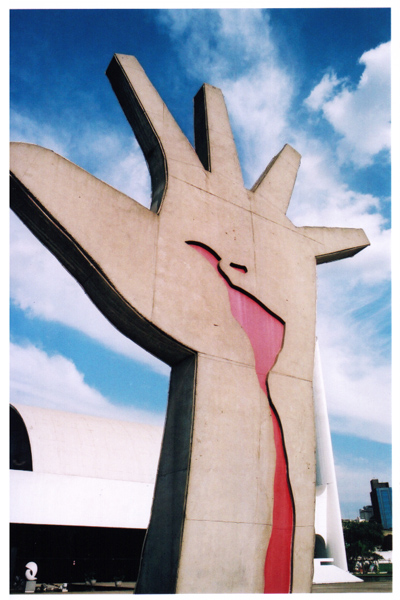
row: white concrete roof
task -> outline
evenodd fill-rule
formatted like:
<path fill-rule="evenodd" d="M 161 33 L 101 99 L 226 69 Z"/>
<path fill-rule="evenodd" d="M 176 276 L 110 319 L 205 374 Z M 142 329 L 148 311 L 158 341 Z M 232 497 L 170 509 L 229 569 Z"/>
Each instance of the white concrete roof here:
<path fill-rule="evenodd" d="M 72 476 L 58 475 L 25 471 L 10 470 L 10 522 L 28 524 L 130 528 L 147 529 L 149 521 L 155 484 Z"/>
<path fill-rule="evenodd" d="M 145 424 L 119 421 L 20 405 L 13 405 L 22 417 L 28 432 L 32 452 L 33 472 L 10 470 L 10 523 L 27 523 L 108 527 L 147 528 L 149 520 L 162 434 L 162 428 Z"/>
<path fill-rule="evenodd" d="M 139 482 L 154 483 L 157 468 L 162 436 L 162 427 L 140 423 L 120 421 L 30 406 L 13 404 L 14 408 L 19 412 L 26 426 L 31 446 L 33 467 L 33 471 L 36 472 Z"/>

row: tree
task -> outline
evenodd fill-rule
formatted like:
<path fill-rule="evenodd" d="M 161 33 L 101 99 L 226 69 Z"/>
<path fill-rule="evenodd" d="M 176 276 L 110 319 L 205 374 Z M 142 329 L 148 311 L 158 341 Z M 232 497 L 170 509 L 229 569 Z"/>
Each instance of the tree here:
<path fill-rule="evenodd" d="M 346 552 L 349 570 L 355 572 L 357 563 L 361 563 L 362 573 L 367 573 L 370 565 L 383 557 L 375 552 L 376 549 L 381 549 L 384 537 L 381 525 L 375 522 L 358 521 L 343 522 L 343 527 Z"/>

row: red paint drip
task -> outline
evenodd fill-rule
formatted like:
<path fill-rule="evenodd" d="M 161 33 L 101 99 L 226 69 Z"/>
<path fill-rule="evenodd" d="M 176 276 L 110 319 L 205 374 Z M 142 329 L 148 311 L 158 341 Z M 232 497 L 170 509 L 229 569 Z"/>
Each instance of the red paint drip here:
<path fill-rule="evenodd" d="M 224 279 L 228 289 L 232 315 L 244 329 L 253 347 L 256 371 L 261 388 L 267 397 L 270 407 L 273 424 L 274 441 L 276 452 L 276 461 L 274 483 L 274 498 L 272 531 L 267 551 L 264 571 L 265 579 L 264 593 L 290 593 L 291 589 L 292 559 L 294 524 L 294 508 L 289 479 L 287 458 L 285 451 L 282 429 L 277 412 L 272 403 L 267 385 L 267 377 L 277 358 L 282 347 L 284 332 L 284 324 L 254 299 L 241 290 L 232 286 L 231 282 L 219 267 L 219 258 L 203 246 L 192 242 L 196 249 L 205 257 Z"/>

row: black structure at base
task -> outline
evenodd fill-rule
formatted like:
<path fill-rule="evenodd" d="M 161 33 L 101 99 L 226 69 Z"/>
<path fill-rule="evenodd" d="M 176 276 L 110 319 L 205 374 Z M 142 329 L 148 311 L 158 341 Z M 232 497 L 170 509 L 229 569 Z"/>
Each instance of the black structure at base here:
<path fill-rule="evenodd" d="M 141 553 L 146 530 L 142 529 L 133 529 L 69 526 L 25 524 L 10 524 L 10 546 L 11 550 L 10 569 L 10 591 L 16 591 L 17 581 L 24 583 L 27 562 L 33 561 L 38 565 L 37 582 L 50 584 L 55 583 L 78 583 L 92 580 L 113 582 L 117 580 L 128 581 L 136 581 L 139 567 Z"/>

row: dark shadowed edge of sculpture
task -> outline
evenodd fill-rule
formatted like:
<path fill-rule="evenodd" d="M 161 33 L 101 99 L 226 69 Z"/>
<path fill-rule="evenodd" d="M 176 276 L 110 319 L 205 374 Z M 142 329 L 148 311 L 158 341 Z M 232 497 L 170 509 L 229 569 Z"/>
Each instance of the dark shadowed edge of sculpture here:
<path fill-rule="evenodd" d="M 152 195 L 151 210 L 156 213 L 160 210 L 164 198 L 166 193 L 168 176 L 167 162 L 161 142 L 155 131 L 147 114 L 130 82 L 125 73 L 117 55 L 114 55 L 106 72 L 108 79 L 124 113 L 134 133 L 146 160 L 150 172 Z"/>

